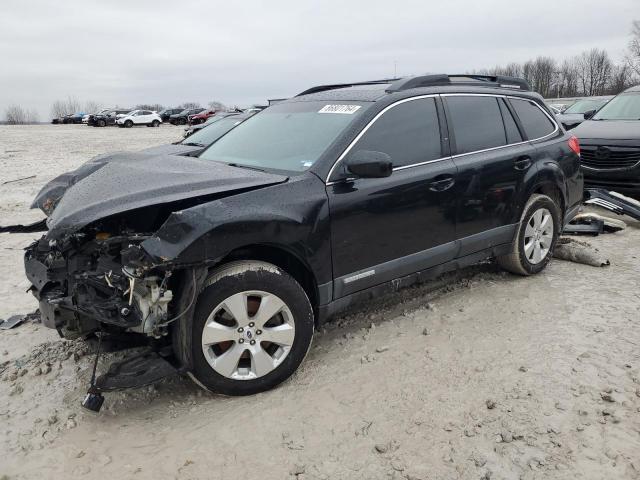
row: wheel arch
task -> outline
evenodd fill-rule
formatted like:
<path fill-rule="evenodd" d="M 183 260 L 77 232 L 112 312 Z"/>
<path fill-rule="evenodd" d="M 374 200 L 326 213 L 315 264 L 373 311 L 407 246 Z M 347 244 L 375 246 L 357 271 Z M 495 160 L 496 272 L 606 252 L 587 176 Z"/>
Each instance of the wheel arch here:
<path fill-rule="evenodd" d="M 313 308 L 315 320 L 317 324 L 319 301 L 319 297 L 318 284 L 313 271 L 306 261 L 298 256 L 284 245 L 270 244 L 251 244 L 236 248 L 223 257 L 221 260 L 210 268 L 215 269 L 229 262 L 239 260 L 251 260 L 262 261 L 273 264 L 293 277 L 301 286 L 305 291 Z"/>
<path fill-rule="evenodd" d="M 532 194 L 541 194 L 546 195 L 556 201 L 561 211 L 561 221 L 566 214 L 567 204 L 567 196 L 566 177 L 560 166 L 554 162 L 545 162 L 539 169 L 535 182 L 528 193 L 525 203 Z"/>

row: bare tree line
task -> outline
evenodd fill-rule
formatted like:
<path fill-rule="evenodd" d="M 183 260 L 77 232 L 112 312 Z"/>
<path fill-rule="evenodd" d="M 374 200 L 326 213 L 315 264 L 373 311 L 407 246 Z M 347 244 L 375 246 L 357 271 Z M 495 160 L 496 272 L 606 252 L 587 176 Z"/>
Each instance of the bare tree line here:
<path fill-rule="evenodd" d="M 631 39 L 628 46 L 628 51 L 624 61 L 618 64 L 614 63 L 607 52 L 601 49 L 595 48 L 559 62 L 551 57 L 541 56 L 523 63 L 511 63 L 505 66 L 498 66 L 472 73 L 494 75 L 503 75 L 523 77 L 529 82 L 533 90 L 539 93 L 545 98 L 608 95 L 614 95 L 618 93 L 640 81 L 640 21 L 635 20 L 632 24 Z"/>
<path fill-rule="evenodd" d="M 57 100 L 52 104 L 51 113 L 52 118 L 59 118 L 79 112 L 94 113 L 101 109 L 101 103 L 91 100 L 82 102 L 73 96 L 68 96 L 66 100 Z"/>
<path fill-rule="evenodd" d="M 5 122 L 10 125 L 17 125 L 30 124 L 37 123 L 39 120 L 37 112 L 34 110 L 28 110 L 18 105 L 10 105 L 5 111 Z"/>

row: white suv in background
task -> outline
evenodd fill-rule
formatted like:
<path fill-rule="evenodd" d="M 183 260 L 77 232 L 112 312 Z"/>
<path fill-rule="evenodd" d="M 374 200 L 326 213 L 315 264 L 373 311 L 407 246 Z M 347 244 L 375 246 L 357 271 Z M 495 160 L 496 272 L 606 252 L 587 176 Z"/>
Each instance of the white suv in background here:
<path fill-rule="evenodd" d="M 140 110 L 134 110 L 120 117 L 115 121 L 119 127 L 125 127 L 129 128 L 135 125 L 144 125 L 156 127 L 161 126 L 162 120 L 156 111 Z"/>

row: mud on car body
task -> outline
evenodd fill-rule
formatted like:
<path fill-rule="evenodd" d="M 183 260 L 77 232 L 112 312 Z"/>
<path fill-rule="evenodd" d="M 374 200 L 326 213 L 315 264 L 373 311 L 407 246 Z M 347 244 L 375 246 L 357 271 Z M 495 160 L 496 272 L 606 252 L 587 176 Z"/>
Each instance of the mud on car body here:
<path fill-rule="evenodd" d="M 515 78 L 434 75 L 396 80 L 315 87 L 251 117 L 210 146 L 198 158 L 126 153 L 101 156 L 45 186 L 33 203 L 48 215 L 48 233 L 28 248 L 25 256 L 26 272 L 40 301 L 44 323 L 71 339 L 96 332 L 140 334 L 172 346 L 176 361 L 203 387 L 226 394 L 251 394 L 271 388 L 292 375 L 310 347 L 314 326 L 351 304 L 493 256 L 511 272 L 528 275 L 540 272 L 548 262 L 563 223 L 569 220 L 583 199 L 578 143 L 555 122 L 539 95 L 529 92 L 526 82 Z"/>

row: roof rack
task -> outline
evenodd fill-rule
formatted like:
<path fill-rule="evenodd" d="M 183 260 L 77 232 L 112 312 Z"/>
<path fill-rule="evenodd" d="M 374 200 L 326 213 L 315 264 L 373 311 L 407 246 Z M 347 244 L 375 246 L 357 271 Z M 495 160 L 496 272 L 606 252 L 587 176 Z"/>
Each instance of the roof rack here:
<path fill-rule="evenodd" d="M 391 93 L 416 88 L 433 86 L 456 85 L 465 85 L 482 86 L 498 88 L 508 88 L 528 91 L 532 90 L 529 84 L 524 78 L 497 75 L 495 76 L 486 75 L 464 74 L 447 75 L 445 74 L 431 74 L 427 75 L 410 77 L 403 78 L 393 83 L 385 92 Z"/>
<path fill-rule="evenodd" d="M 370 85 L 387 84 L 396 82 L 402 79 L 398 78 L 392 78 L 390 79 L 385 79 L 351 83 L 339 84 L 323 85 L 312 87 L 296 95 L 299 96 L 331 90 L 335 89 L 346 88 L 355 86 Z"/>

